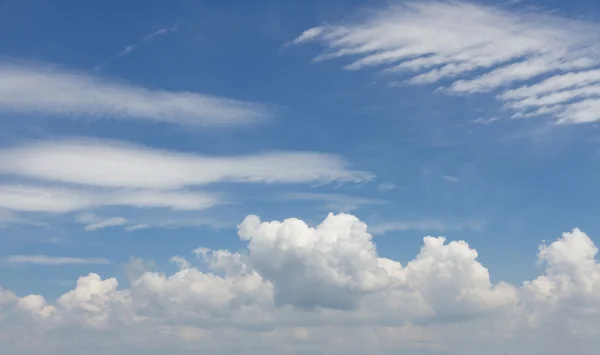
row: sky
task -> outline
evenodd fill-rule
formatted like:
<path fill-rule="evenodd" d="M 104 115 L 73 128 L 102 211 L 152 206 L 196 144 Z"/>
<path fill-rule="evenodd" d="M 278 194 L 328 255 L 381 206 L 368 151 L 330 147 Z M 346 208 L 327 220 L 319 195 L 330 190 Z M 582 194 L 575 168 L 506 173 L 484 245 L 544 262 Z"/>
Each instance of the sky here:
<path fill-rule="evenodd" d="M 600 224 L 594 196 L 600 195 L 600 4 L 592 0 L 453 1 L 337 0 L 190 1 L 101 2 L 0 0 L 0 77 L 0 349 L 9 354 L 86 354 L 469 354 L 595 354 L 600 343 L 600 264 L 597 258 Z"/>

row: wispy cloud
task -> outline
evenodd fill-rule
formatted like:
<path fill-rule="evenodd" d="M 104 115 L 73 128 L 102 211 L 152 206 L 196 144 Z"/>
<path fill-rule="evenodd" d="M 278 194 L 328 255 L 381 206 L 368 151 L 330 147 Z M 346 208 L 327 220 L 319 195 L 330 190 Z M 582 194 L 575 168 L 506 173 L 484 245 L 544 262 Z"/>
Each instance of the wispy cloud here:
<path fill-rule="evenodd" d="M 140 46 L 146 43 L 150 42 L 154 40 L 158 37 L 166 35 L 170 33 L 177 32 L 179 27 L 179 22 L 169 27 L 165 27 L 148 34 L 135 43 L 127 45 L 119 52 L 112 59 L 112 60 L 120 58 L 130 53 L 135 50 Z M 94 71 L 98 71 L 105 67 L 110 61 L 109 59 L 108 61 L 104 61 L 94 67 Z"/>
<path fill-rule="evenodd" d="M 49 67 L 0 63 L 0 111 L 6 111 L 27 114 L 44 114 L 61 117 L 84 117 L 98 119 L 111 119 L 136 120 L 174 124 L 190 127 L 227 127 L 254 124 L 273 118 L 276 114 L 276 109 L 272 106 L 191 92 L 180 92 L 150 89 L 86 74 Z"/>
<path fill-rule="evenodd" d="M 11 211 L 61 213 L 78 211 L 107 206 L 126 206 L 140 208 L 169 208 L 179 210 L 193 210 L 209 208 L 221 202 L 218 196 L 209 193 L 180 190 L 172 191 L 166 191 L 147 189 L 143 190 L 121 189 L 100 189 L 76 187 L 59 187 L 39 185 L 12 185 L 0 184 L 0 207 Z"/>
<path fill-rule="evenodd" d="M 391 183 L 382 183 L 376 188 L 380 191 L 388 191 L 393 190 L 399 187 L 395 184 Z"/>
<path fill-rule="evenodd" d="M 440 83 L 450 83 L 444 89 L 449 92 L 467 94 L 500 91 L 497 97 L 516 112 L 514 117 L 550 115 L 559 123 L 580 123 L 600 120 L 600 70 L 596 69 L 600 62 L 600 25 L 527 10 L 508 10 L 469 2 L 445 1 L 394 3 L 385 9 L 367 16 L 363 22 L 311 28 L 292 42 L 298 44 L 319 40 L 329 50 L 317 57 L 316 61 L 348 56 L 360 57 L 344 68 L 354 70 L 378 66 L 388 75 L 408 76 L 405 83 L 409 85 Z"/>
<path fill-rule="evenodd" d="M 457 177 L 448 175 L 443 175 L 439 177 L 447 182 L 457 182 L 461 180 Z"/>
<path fill-rule="evenodd" d="M 26 212 L 64 213 L 90 210 L 102 207 L 121 206 L 139 208 L 166 208 L 179 211 L 203 210 L 229 201 L 229 197 L 214 191 L 198 190 L 202 186 L 221 182 L 255 184 L 331 183 L 352 183 L 370 180 L 374 176 L 367 172 L 349 169 L 349 164 L 339 156 L 309 152 L 276 152 L 237 156 L 210 156 L 155 149 L 123 142 L 91 139 L 66 139 L 28 143 L 0 150 L 0 177 L 26 179 L 28 183 L 0 183 L 0 210 Z M 153 222 L 139 221 L 127 222 L 119 218 L 102 219 L 86 220 L 87 230 L 95 230 L 111 226 L 143 224 L 157 225 Z M 339 201 L 341 196 L 332 195 L 327 198 Z M 172 222 L 166 221 L 160 225 L 165 226 Z"/>
<path fill-rule="evenodd" d="M 283 194 L 279 197 L 286 200 L 305 201 L 315 201 L 323 203 L 329 208 L 346 211 L 351 211 L 366 205 L 381 205 L 391 203 L 385 200 L 372 198 L 359 197 L 340 194 L 324 193 L 312 193 L 300 192 L 298 193 L 289 193 Z"/>
<path fill-rule="evenodd" d="M 5 258 L 3 262 L 10 264 L 23 264 L 46 265 L 48 266 L 53 265 L 86 264 L 108 264 L 111 262 L 107 259 L 103 258 L 88 258 L 66 257 L 57 257 L 42 255 L 12 255 Z"/>
<path fill-rule="evenodd" d="M 90 213 L 84 213 L 77 216 L 76 221 L 79 223 L 87 225 L 83 228 L 87 231 L 95 231 L 107 228 L 126 225 L 128 221 L 126 218 L 117 216 L 113 217 L 103 217 Z"/>
<path fill-rule="evenodd" d="M 369 230 L 373 235 L 382 235 L 396 231 L 412 231 L 410 230 L 426 233 L 433 233 L 446 232 L 450 230 L 479 230 L 486 224 L 482 221 L 469 221 L 463 222 L 451 221 L 447 221 L 439 219 L 418 219 L 416 220 L 410 220 L 389 222 L 370 225 Z"/>
<path fill-rule="evenodd" d="M 0 175 L 7 174 L 63 183 L 68 183 L 109 187 L 171 189 L 221 182 L 256 183 L 356 182 L 370 180 L 374 175 L 363 171 L 350 170 L 346 161 L 335 155 L 307 152 L 276 152 L 238 156 L 215 157 L 161 150 L 115 141 L 81 139 L 79 140 L 66 140 L 44 141 L 0 150 Z M 147 196 L 147 200 L 154 200 L 153 196 Z"/>
<path fill-rule="evenodd" d="M 498 121 L 501 119 L 498 117 L 493 117 L 491 118 L 479 118 L 471 121 L 468 123 L 475 124 L 484 125 L 488 125 Z"/>
<path fill-rule="evenodd" d="M 137 42 L 136 43 L 125 46 L 122 51 L 117 54 L 116 57 L 121 57 L 126 55 L 130 53 L 141 45 L 148 42 L 152 41 L 158 37 L 174 32 L 177 32 L 178 28 L 178 24 L 175 24 L 169 27 L 162 28 L 147 35 Z"/>

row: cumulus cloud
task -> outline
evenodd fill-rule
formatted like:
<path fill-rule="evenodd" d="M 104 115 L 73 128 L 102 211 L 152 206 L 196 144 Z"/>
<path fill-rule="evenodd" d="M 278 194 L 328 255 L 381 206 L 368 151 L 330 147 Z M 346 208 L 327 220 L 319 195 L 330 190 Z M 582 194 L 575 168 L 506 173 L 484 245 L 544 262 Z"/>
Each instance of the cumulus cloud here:
<path fill-rule="evenodd" d="M 500 8 L 470 2 L 450 1 L 394 2 L 385 9 L 371 12 L 360 21 L 316 27 L 305 31 L 292 43 L 299 44 L 319 41 L 327 50 L 314 60 L 318 61 L 351 56 L 354 61 L 344 67 L 350 71 L 374 67 L 381 68 L 388 75 L 405 77 L 408 85 L 443 83 L 445 91 L 462 94 L 496 92 L 506 106 L 515 110 L 515 117 L 543 115 L 551 115 L 558 123 L 580 123 L 600 120 L 599 107 L 600 94 L 598 74 L 600 25 L 561 17 L 540 11 Z"/>
<path fill-rule="evenodd" d="M 103 278 L 93 273 L 79 279 L 75 288 L 49 303 L 42 295 L 19 296 L 0 288 L 0 316 L 4 316 L 0 331 L 3 347 L 15 354 L 35 353 L 53 355 L 76 349 L 101 349 L 116 354 L 140 354 L 150 351 L 190 354 L 200 351 L 213 354 L 249 351 L 270 354 L 303 354 L 317 351 L 338 354 L 381 353 L 434 354 L 450 353 L 477 354 L 485 347 L 490 354 L 519 353 L 540 353 L 558 355 L 570 348 L 581 354 L 594 354 L 598 344 L 600 305 L 600 265 L 596 259 L 598 249 L 590 238 L 578 228 L 566 233 L 555 242 L 540 246 L 538 260 L 544 271 L 538 278 L 519 285 L 491 281 L 489 272 L 478 260 L 478 253 L 464 241 L 447 241 L 442 237 L 425 237 L 423 246 L 417 256 L 406 264 L 380 257 L 366 225 L 353 215 L 331 213 L 320 225 L 312 227 L 298 219 L 264 222 L 256 216 L 248 216 L 239 226 L 240 239 L 247 242 L 247 252 L 241 253 L 203 248 L 194 249 L 195 262 L 176 255 L 172 260 L 180 266 L 178 272 L 169 275 L 143 267 L 131 275 L 127 288 L 120 288 L 116 278 Z M 28 334 L 36 334 L 36 342 L 23 341 Z M 20 327 L 27 327 L 28 333 L 19 332 Z"/>
<path fill-rule="evenodd" d="M 43 141 L 0 150 L 0 159 L 3 163 L 0 167 L 0 174 L 8 174 L 57 182 L 109 187 L 152 188 L 168 189 L 222 182 L 255 183 L 295 183 L 318 182 L 357 182 L 372 179 L 372 175 L 366 172 L 350 170 L 346 161 L 335 155 L 306 152 L 275 152 L 251 155 L 218 157 L 162 150 L 116 141 L 81 139 L 69 140 Z M 143 196 L 138 196 L 142 201 L 147 199 Z M 148 196 L 147 200 L 156 200 Z"/>
<path fill-rule="evenodd" d="M 0 110 L 26 114 L 43 114 L 62 117 L 84 117 L 98 119 L 118 119 L 168 123 L 192 127 L 222 127 L 246 125 L 270 119 L 276 115 L 275 111 L 271 106 L 209 95 L 184 91 L 178 92 L 147 88 L 89 75 L 47 66 L 38 66 L 0 63 Z"/>

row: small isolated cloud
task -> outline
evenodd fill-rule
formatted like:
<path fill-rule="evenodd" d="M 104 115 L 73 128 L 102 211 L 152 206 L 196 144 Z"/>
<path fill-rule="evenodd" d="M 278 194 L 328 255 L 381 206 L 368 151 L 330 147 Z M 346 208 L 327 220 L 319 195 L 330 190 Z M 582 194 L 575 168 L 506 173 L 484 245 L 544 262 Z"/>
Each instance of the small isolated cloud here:
<path fill-rule="evenodd" d="M 108 264 L 111 262 L 107 259 L 103 258 L 88 258 L 66 257 L 58 257 L 42 255 L 12 255 L 5 258 L 3 262 L 10 264 L 23 264 L 46 265 L 50 266 L 51 265 L 90 264 Z"/>
<path fill-rule="evenodd" d="M 397 188 L 398 188 L 398 186 L 392 183 L 382 183 L 376 188 L 380 191 L 388 191 L 393 190 Z"/>
<path fill-rule="evenodd" d="M 60 117 L 120 120 L 134 120 L 175 124 L 188 127 L 229 127 L 253 124 L 273 118 L 276 114 L 274 107 L 266 105 L 203 94 L 183 91 L 179 92 L 145 88 L 95 76 L 49 67 L 0 63 L 0 111 L 26 114 L 45 115 Z"/>
<path fill-rule="evenodd" d="M 500 118 L 498 117 L 494 117 L 490 118 L 479 118 L 468 122 L 472 124 L 487 125 L 491 124 L 500 120 Z"/>
<path fill-rule="evenodd" d="M 129 226 L 125 227 L 125 230 L 129 232 L 131 232 L 144 229 L 152 228 L 152 225 L 148 224 L 136 224 Z"/>
<path fill-rule="evenodd" d="M 86 224 L 84 228 L 87 231 L 95 231 L 107 228 L 126 225 L 128 221 L 125 217 L 107 217 L 109 218 L 99 216 L 89 213 L 81 214 L 76 218 L 77 223 Z"/>
<path fill-rule="evenodd" d="M 314 59 L 320 61 L 343 57 L 358 58 L 344 67 L 349 70 L 379 68 L 393 80 L 404 77 L 404 85 L 448 85 L 439 87 L 450 93 L 467 94 L 494 92 L 507 108 L 514 110 L 514 117 L 551 116 L 559 123 L 580 123 L 600 120 L 600 46 L 600 25 L 537 11 L 514 7 L 510 10 L 471 2 L 459 1 L 413 1 L 400 3 L 393 2 L 383 10 L 370 12 L 362 21 L 315 27 L 304 32 L 293 43 L 300 44 L 318 41 L 325 47 L 325 52 Z"/>
<path fill-rule="evenodd" d="M 457 182 L 461 180 L 457 177 L 449 175 L 443 175 L 439 177 L 447 182 Z"/>

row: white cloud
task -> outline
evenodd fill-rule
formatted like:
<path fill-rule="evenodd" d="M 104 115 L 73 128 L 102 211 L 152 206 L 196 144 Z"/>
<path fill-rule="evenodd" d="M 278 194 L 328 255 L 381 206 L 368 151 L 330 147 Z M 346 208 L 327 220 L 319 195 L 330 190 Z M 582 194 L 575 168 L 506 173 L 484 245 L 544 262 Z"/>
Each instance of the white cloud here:
<path fill-rule="evenodd" d="M 446 242 L 444 238 L 426 237 L 420 253 L 404 266 L 396 261 L 379 257 L 365 224 L 352 215 L 328 215 L 322 224 L 314 228 L 297 219 L 262 223 L 257 216 L 249 216 L 239 226 L 240 237 L 248 242 L 248 254 L 202 248 L 193 251 L 208 270 L 203 272 L 181 256 L 173 257 L 181 269 L 171 276 L 149 270 L 142 270 L 131 278 L 129 288 L 120 289 L 116 278 L 103 278 L 93 273 L 79 279 L 75 288 L 51 303 L 38 294 L 21 297 L 0 288 L 0 315 L 13 314 L 0 327 L 0 339 L 4 349 L 18 355 L 31 353 L 53 355 L 81 349 L 102 349 L 114 354 L 140 354 L 148 351 L 223 354 L 234 352 L 306 354 L 319 351 L 334 354 L 393 353 L 422 354 L 450 353 L 477 354 L 486 347 L 490 354 L 527 353 L 562 354 L 567 348 L 584 355 L 595 354 L 598 343 L 600 307 L 600 264 L 595 259 L 598 249 L 586 234 L 576 228 L 553 243 L 541 245 L 538 260 L 546 266 L 543 275 L 521 286 L 491 282 L 488 270 L 477 261 L 478 253 L 463 241 Z M 23 341 L 24 333 L 17 330 L 24 326 L 38 341 Z"/>
<path fill-rule="evenodd" d="M 96 119 L 120 119 L 170 123 L 192 127 L 238 126 L 251 124 L 272 118 L 275 114 L 273 108 L 262 104 L 253 103 L 185 91 L 179 92 L 145 88 L 95 76 L 49 67 L 0 63 L 0 110 L 28 114 L 43 114 L 66 117 L 84 117 Z"/>
<path fill-rule="evenodd" d="M 448 82 L 447 91 L 456 93 L 469 94 L 500 90 L 499 99 L 506 102 L 506 106 L 515 109 L 517 116 L 551 114 L 560 124 L 599 121 L 600 81 L 597 67 L 600 63 L 600 25 L 561 17 L 539 11 L 499 8 L 470 2 L 448 1 L 393 3 L 383 10 L 371 12 L 360 21 L 346 24 L 322 26 L 307 30 L 292 43 L 299 44 L 319 40 L 327 49 L 325 53 L 317 57 L 316 61 L 344 57 L 359 57 L 345 67 L 354 70 L 380 66 L 388 75 L 408 76 L 406 83 L 412 85 Z M 524 81 L 534 81 L 531 85 L 524 85 Z"/>
<path fill-rule="evenodd" d="M 181 268 L 173 275 L 141 269 L 130 277 L 129 288 L 120 288 L 116 278 L 103 278 L 93 273 L 79 279 L 75 288 L 51 303 L 39 295 L 18 296 L 0 288 L 0 316 L 12 315 L 0 322 L 0 339 L 4 350 L 16 355 L 33 353 L 45 355 L 56 355 L 81 349 L 92 349 L 119 355 L 150 352 L 189 354 L 199 353 L 224 354 L 245 352 L 271 354 L 305 354 L 319 351 L 331 354 L 424 354 L 479 354 L 484 347 L 489 354 L 526 353 L 558 355 L 570 350 L 579 354 L 591 355 L 597 352 L 600 329 L 597 320 L 600 315 L 600 265 L 596 259 L 598 249 L 586 234 L 577 229 L 565 234 L 554 243 L 541 245 L 538 259 L 544 268 L 543 275 L 522 285 L 491 282 L 488 270 L 477 259 L 479 254 L 464 241 L 446 242 L 445 238 L 426 237 L 418 255 L 404 266 L 396 261 L 379 257 L 366 225 L 352 215 L 329 215 L 320 226 L 310 227 L 300 220 L 261 222 L 257 216 L 249 216 L 240 224 L 239 234 L 248 244 L 248 252 L 244 254 L 201 248 L 194 251 L 206 271 L 201 271 L 181 256 L 172 258 Z M 34 334 L 36 341 L 24 341 Z"/>
<path fill-rule="evenodd" d="M 105 206 L 127 206 L 141 208 L 171 208 L 177 210 L 186 210 L 205 209 L 213 206 L 220 202 L 219 197 L 206 193 L 181 190 L 171 191 L 130 189 L 101 189 L 66 187 L 33 186 L 19 185 L 0 185 L 0 208 L 4 208 L 12 211 L 61 213 L 85 210 Z"/>
<path fill-rule="evenodd" d="M 128 223 L 128 221 L 126 218 L 117 216 L 113 217 L 107 217 L 107 218 L 88 213 L 79 215 L 76 219 L 76 221 L 83 224 L 87 225 L 83 228 L 87 231 L 94 231 L 117 226 L 122 226 Z"/>
<path fill-rule="evenodd" d="M 47 265 L 58 265 L 81 264 L 108 264 L 111 262 L 107 259 L 103 258 L 88 258 L 66 257 L 57 257 L 42 255 L 12 255 L 5 258 L 4 261 L 5 263 L 14 264 L 24 264 Z"/>
<path fill-rule="evenodd" d="M 371 179 L 372 175 L 366 172 L 349 170 L 345 161 L 338 156 L 309 152 L 277 152 L 239 156 L 216 157 L 154 149 L 116 141 L 82 139 L 72 140 L 44 141 L 0 150 L 0 173 L 58 182 L 111 187 L 150 188 L 179 188 L 184 186 L 201 185 L 219 182 L 262 183 L 292 183 L 321 182 L 357 182 Z M 147 193 L 139 193 L 127 200 L 158 202 L 162 199 Z M 177 196 L 183 199 L 185 195 Z"/>
<path fill-rule="evenodd" d="M 221 182 L 242 183 L 304 183 L 359 182 L 372 179 L 373 175 L 363 171 L 350 170 L 346 161 L 335 155 L 310 152 L 275 152 L 250 155 L 218 157 L 155 149 L 117 141 L 86 139 L 73 140 L 54 140 L 37 142 L 0 149 L 0 175 L 14 181 L 16 177 L 27 179 L 28 184 L 10 184 L 0 182 L 0 210 L 9 211 L 62 213 L 88 210 L 101 207 L 120 206 L 140 208 L 167 208 L 180 211 L 203 210 L 219 204 L 228 203 L 228 198 L 216 192 L 198 191 L 198 186 Z M 132 220 L 130 224 L 173 226 L 179 224 L 193 225 L 206 224 L 206 221 L 189 222 L 160 218 L 154 221 Z M 120 219 L 112 219 L 98 225 L 88 226 L 91 230 L 126 223 Z M 360 203 L 374 203 L 365 199 Z"/>

